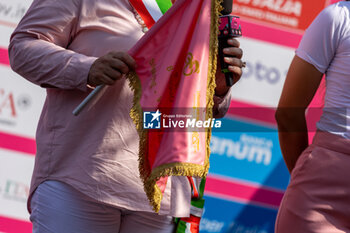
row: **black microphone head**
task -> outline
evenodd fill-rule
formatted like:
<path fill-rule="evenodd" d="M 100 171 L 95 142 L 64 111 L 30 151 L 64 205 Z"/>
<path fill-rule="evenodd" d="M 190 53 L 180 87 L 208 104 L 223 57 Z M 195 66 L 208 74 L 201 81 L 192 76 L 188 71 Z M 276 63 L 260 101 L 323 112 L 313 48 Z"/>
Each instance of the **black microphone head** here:
<path fill-rule="evenodd" d="M 231 14 L 232 10 L 233 0 L 223 0 L 221 4 L 223 8 L 223 10 L 221 12 L 222 15 L 226 15 Z"/>

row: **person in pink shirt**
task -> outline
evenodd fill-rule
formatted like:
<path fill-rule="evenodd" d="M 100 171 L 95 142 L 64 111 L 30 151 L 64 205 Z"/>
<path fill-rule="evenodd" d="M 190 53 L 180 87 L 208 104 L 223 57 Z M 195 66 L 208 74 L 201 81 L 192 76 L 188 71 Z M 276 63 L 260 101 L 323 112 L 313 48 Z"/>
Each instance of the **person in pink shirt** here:
<path fill-rule="evenodd" d="M 168 189 L 178 193 L 175 198 L 170 198 L 165 191 L 159 214 L 154 213 L 144 192 L 138 169 L 138 134 L 134 124 L 129 115 L 134 95 L 124 76 L 135 68 L 135 61 L 127 52 L 144 34 L 136 12 L 127 0 L 34 0 L 29 9 L 12 34 L 9 47 L 9 56 L 12 69 L 29 81 L 46 89 L 47 95 L 39 121 L 36 135 L 37 151 L 28 201 L 28 208 L 35 233 L 62 232 L 66 233 L 91 232 L 104 232 L 161 233 L 172 232 L 174 227 L 173 217 L 185 217 L 189 215 L 190 187 L 174 177 Z M 214 98 L 215 104 L 214 109 L 215 117 L 223 117 L 230 102 L 229 88 L 225 83 L 224 75 L 217 71 L 217 85 Z M 91 88 L 104 83 L 110 86 L 96 104 L 89 110 L 89 114 L 81 114 L 77 118 L 71 113 L 91 91 Z M 225 49 L 224 53 L 231 56 L 224 58 L 234 75 L 234 82 L 238 81 L 242 73 L 242 52 L 236 39 L 228 40 L 230 47 Z"/>

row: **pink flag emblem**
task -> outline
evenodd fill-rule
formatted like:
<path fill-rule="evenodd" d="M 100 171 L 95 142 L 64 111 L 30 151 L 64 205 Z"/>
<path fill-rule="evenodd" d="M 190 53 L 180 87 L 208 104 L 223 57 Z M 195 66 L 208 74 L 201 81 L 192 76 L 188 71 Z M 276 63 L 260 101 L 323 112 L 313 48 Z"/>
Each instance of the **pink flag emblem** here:
<path fill-rule="evenodd" d="M 130 114 L 136 125 L 140 136 L 140 172 L 144 185 L 145 191 L 155 211 L 159 212 L 162 196 L 169 176 L 184 176 L 205 177 L 208 171 L 210 150 L 209 145 L 211 136 L 213 97 L 215 85 L 215 78 L 217 49 L 218 19 L 220 8 L 219 0 L 177 0 L 174 4 L 129 52 L 137 62 L 137 68 L 135 73 L 129 75 L 130 83 L 135 93 L 133 109 Z M 151 113 L 149 125 L 144 124 L 146 113 Z M 157 127 L 148 129 L 154 122 L 158 123 Z"/>

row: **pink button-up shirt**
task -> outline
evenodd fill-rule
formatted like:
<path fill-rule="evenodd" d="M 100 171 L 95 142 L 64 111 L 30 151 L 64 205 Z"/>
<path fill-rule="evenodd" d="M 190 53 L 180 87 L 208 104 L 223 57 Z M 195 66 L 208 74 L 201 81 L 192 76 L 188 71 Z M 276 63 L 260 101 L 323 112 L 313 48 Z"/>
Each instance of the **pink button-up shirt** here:
<path fill-rule="evenodd" d="M 152 211 L 144 192 L 138 169 L 138 152 L 139 140 L 135 126 L 129 115 L 129 111 L 132 105 L 133 94 L 125 79 L 118 81 L 110 87 L 93 107 L 77 116 L 72 116 L 72 111 L 91 91 L 87 86 L 87 77 L 91 64 L 100 56 L 112 51 L 128 51 L 143 34 L 130 5 L 127 0 L 35 0 L 12 35 L 9 48 L 10 62 L 13 69 L 28 80 L 47 89 L 47 95 L 38 126 L 36 138 L 37 144 L 37 152 L 30 192 L 30 196 L 41 182 L 48 180 L 58 180 L 68 184 L 97 201 L 118 207 L 138 211 Z M 164 195 L 160 213 L 175 216 L 185 216 L 189 215 L 190 199 L 190 189 L 187 180 L 177 177 L 170 182 Z M 179 194 L 171 200 L 169 196 L 169 190 Z"/>

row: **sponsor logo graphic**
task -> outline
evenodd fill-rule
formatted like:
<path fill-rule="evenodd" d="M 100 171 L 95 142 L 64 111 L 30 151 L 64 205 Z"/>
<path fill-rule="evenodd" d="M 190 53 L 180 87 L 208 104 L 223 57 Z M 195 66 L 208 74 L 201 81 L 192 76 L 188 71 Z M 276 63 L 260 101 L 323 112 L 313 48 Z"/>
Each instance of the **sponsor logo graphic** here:
<path fill-rule="evenodd" d="M 260 61 L 251 62 L 247 61 L 245 72 L 243 74 L 243 78 L 254 78 L 258 81 L 264 81 L 271 85 L 274 85 L 280 82 L 283 82 L 285 77 L 287 73 L 287 70 L 283 70 L 279 67 L 269 66 Z"/>
<path fill-rule="evenodd" d="M 4 183 L 0 184 L 0 193 L 3 199 L 12 200 L 20 202 L 26 202 L 27 198 L 29 194 L 29 187 L 28 185 L 18 181 L 12 180 L 6 180 Z"/>
<path fill-rule="evenodd" d="M 234 15 L 235 14 L 245 19 L 251 19 L 257 21 L 260 23 L 265 23 L 273 25 L 274 27 L 279 26 L 288 30 L 295 30 L 299 32 L 304 31 L 321 10 L 325 7 L 328 1 L 324 0 L 316 1 L 302 0 L 298 1 L 294 0 L 235 0 L 232 11 Z"/>
<path fill-rule="evenodd" d="M 233 158 L 239 160 L 243 160 L 261 165 L 268 166 L 271 164 L 273 142 L 269 139 L 251 136 L 243 133 L 240 137 L 239 141 L 236 141 L 229 139 L 212 136 L 211 143 L 211 152 L 221 156 L 225 155 L 229 158 Z"/>
<path fill-rule="evenodd" d="M 13 125 L 15 125 L 20 113 L 25 111 L 29 109 L 31 107 L 32 103 L 31 97 L 28 95 L 20 95 L 16 96 L 13 92 L 4 90 L 6 89 L 0 89 L 0 124 Z"/>

